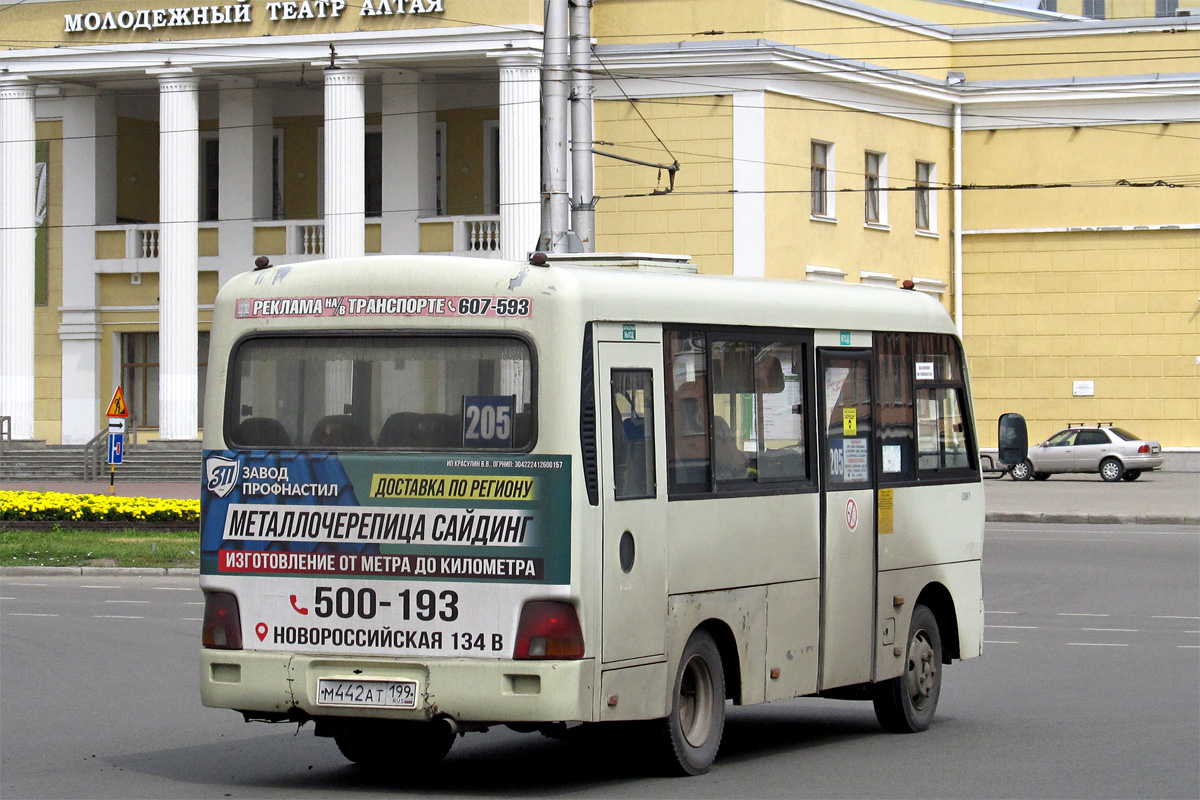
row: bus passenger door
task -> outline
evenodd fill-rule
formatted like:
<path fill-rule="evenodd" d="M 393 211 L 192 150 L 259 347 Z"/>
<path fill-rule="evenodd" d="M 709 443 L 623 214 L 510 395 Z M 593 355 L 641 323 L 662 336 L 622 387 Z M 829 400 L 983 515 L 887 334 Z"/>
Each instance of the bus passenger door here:
<path fill-rule="evenodd" d="M 662 345 L 657 343 L 599 341 L 596 377 L 600 424 L 597 436 L 603 516 L 602 661 L 608 663 L 665 653 L 667 602 L 665 566 L 665 458 L 662 441 Z M 649 335 L 648 326 L 638 324 L 635 335 Z M 606 326 L 596 325 L 600 335 Z"/>
<path fill-rule="evenodd" d="M 874 660 L 874 619 L 876 584 L 876 538 L 874 534 L 874 467 L 871 443 L 872 423 L 871 357 L 869 351 L 821 349 L 818 360 L 818 390 L 823 397 L 821 422 L 822 484 L 820 689 L 870 682 Z"/>

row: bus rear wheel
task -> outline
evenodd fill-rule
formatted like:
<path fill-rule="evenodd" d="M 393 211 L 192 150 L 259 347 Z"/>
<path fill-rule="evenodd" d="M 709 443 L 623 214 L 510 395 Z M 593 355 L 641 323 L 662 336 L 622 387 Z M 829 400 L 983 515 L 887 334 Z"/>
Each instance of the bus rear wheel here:
<path fill-rule="evenodd" d="M 692 634 L 682 654 L 674 685 L 670 715 L 657 722 L 656 759 L 666 773 L 679 776 L 698 775 L 707 772 L 716 758 L 723 732 L 725 713 L 725 687 L 721 657 L 713 639 L 707 631 L 699 630 Z"/>
<path fill-rule="evenodd" d="M 367 770 L 393 769 L 401 762 L 430 767 L 444 758 L 453 745 L 454 735 L 430 723 L 365 722 L 347 726 L 333 736 L 339 750 L 347 759 Z"/>
<path fill-rule="evenodd" d="M 919 604 L 914 608 L 906 650 L 904 674 L 875 685 L 873 700 L 877 717 L 884 730 L 896 733 L 911 733 L 926 730 L 932 721 L 940 693 L 942 658 L 942 646 L 936 617 L 928 607 Z"/>

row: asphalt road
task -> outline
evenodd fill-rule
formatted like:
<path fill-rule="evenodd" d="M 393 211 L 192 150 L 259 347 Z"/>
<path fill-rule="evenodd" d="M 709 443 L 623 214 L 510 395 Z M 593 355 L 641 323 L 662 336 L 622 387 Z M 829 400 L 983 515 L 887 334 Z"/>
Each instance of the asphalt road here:
<path fill-rule="evenodd" d="M 201 598 L 194 577 L 0 577 L 0 797 L 15 798 L 378 797 L 788 797 L 1197 798 L 1200 794 L 1200 535 L 1195 526 L 991 523 L 985 552 L 986 656 L 948 667 L 936 724 L 923 735 L 900 736 L 881 733 L 868 704 L 808 699 L 731 710 L 720 758 L 710 774 L 694 779 L 649 778 L 634 753 L 617 746 L 565 744 L 500 728 L 460 739 L 444 763 L 421 775 L 398 754 L 396 780 L 367 777 L 343 761 L 331 741 L 314 738 L 308 728 L 243 724 L 234 712 L 201 708 L 196 687 Z"/>

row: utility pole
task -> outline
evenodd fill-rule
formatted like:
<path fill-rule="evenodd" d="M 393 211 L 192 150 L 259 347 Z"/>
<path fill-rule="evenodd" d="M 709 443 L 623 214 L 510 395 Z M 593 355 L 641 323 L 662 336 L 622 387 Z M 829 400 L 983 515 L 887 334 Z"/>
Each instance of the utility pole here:
<path fill-rule="evenodd" d="M 539 249 L 551 253 L 567 252 L 570 220 L 570 200 L 567 184 L 569 57 L 568 0 L 545 0 L 542 84 L 542 173 L 543 221 Z"/>
<path fill-rule="evenodd" d="M 591 73 L 591 33 L 590 16 L 593 0 L 570 0 L 570 63 L 572 80 L 571 93 L 571 143 L 572 185 L 571 202 L 573 230 L 577 236 L 583 253 L 595 253 L 595 216 L 593 136 L 593 85 Z"/>

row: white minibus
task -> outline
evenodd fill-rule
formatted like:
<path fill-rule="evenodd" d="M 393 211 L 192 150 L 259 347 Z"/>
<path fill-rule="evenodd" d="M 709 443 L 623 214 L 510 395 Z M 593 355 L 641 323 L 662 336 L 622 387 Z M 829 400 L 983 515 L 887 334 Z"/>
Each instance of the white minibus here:
<path fill-rule="evenodd" d="M 727 704 L 747 705 L 801 696 L 870 700 L 884 729 L 911 733 L 931 725 L 946 664 L 981 654 L 984 499 L 965 358 L 953 324 L 935 298 L 899 289 L 697 275 L 680 259 L 643 257 L 572 259 L 534 254 L 528 262 L 427 256 L 371 257 L 263 267 L 228 281 L 214 309 L 205 412 L 201 585 L 206 597 L 200 679 L 203 702 L 267 722 L 308 722 L 356 764 L 388 770 L 402 754 L 406 775 L 445 756 L 457 735 L 498 725 L 552 734 L 617 721 L 645 736 L 646 750 L 668 773 L 698 774 L 710 769 L 720 746 Z"/>

